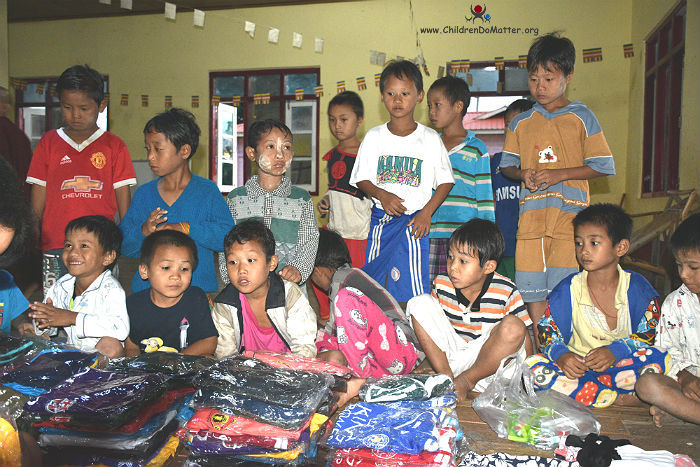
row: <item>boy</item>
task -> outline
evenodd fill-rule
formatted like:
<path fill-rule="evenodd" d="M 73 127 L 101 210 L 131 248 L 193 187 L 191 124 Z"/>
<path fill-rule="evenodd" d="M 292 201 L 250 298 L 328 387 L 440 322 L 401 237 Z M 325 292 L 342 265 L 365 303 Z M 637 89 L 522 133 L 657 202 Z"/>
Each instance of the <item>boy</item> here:
<path fill-rule="evenodd" d="M 330 318 L 316 343 L 319 357 L 349 366 L 361 377 L 379 377 L 390 374 L 409 374 L 423 358 L 417 339 L 402 309 L 393 297 L 362 270 L 352 267 L 348 250 L 341 237 L 335 232 L 321 229 L 319 244 L 311 280 L 321 289 L 328 292 L 332 311 Z"/>
<path fill-rule="evenodd" d="M 111 269 L 118 259 L 122 237 L 119 229 L 113 221 L 103 216 L 81 216 L 69 222 L 65 229 L 65 240 L 62 259 L 68 271 L 49 290 L 45 297 L 45 303 L 35 302 L 31 304 L 29 316 L 36 322 L 37 334 L 56 334 L 56 327 L 63 327 L 67 335 L 67 343 L 84 350 L 97 350 L 111 358 L 123 356 L 123 343 L 129 333 L 129 320 L 127 315 L 125 294 L 121 286 L 111 273 Z"/>
<path fill-rule="evenodd" d="M 192 174 L 188 163 L 197 150 L 200 130 L 192 114 L 182 109 L 174 108 L 157 115 L 147 122 L 144 128 L 144 135 L 148 161 L 152 171 L 158 178 L 138 188 L 134 196 L 134 200 L 120 226 L 124 235 L 123 251 L 126 256 L 137 257 L 144 239 L 155 231 L 164 229 L 173 230 L 189 235 L 195 243 L 200 264 L 193 273 L 192 284 L 209 293 L 214 293 L 218 289 L 213 252 L 221 251 L 222 240 L 233 225 L 233 221 L 218 187 L 211 181 Z M 150 285 L 139 273 L 134 275 L 131 285 L 132 294 L 147 289 Z"/>
<path fill-rule="evenodd" d="M 491 381 L 503 358 L 518 351 L 524 356 L 533 352 L 527 328 L 531 323 L 519 293 L 512 281 L 494 272 L 505 248 L 503 238 L 495 222 L 474 218 L 455 230 L 450 238 L 447 262 L 447 274 L 435 277 L 432 295 L 422 295 L 409 301 L 407 311 L 418 339 L 435 372 L 447 374 L 453 378 L 458 398 L 463 401 L 470 390 L 483 391 Z"/>
<path fill-rule="evenodd" d="M 671 249 L 676 260 L 679 274 L 683 284 L 668 296 L 662 305 L 655 345 L 668 351 L 671 358 L 667 375 L 659 374 L 642 374 L 634 388 L 640 399 L 650 404 L 650 412 L 657 427 L 661 427 L 665 415 L 669 414 L 680 419 L 700 425 L 700 234 L 700 214 L 696 213 L 682 222 L 671 237 L 670 241 Z"/>
<path fill-rule="evenodd" d="M 175 351 L 190 355 L 212 355 L 217 345 L 217 332 L 212 320 L 209 301 L 203 290 L 191 284 L 194 272 L 199 264 L 196 245 L 193 239 L 185 234 L 174 230 L 159 230 L 145 238 L 142 244 L 139 268 L 141 278 L 148 281 L 151 287 L 129 296 L 126 303 L 131 325 L 131 331 L 125 343 L 125 356 L 136 356 L 142 351 L 150 352 L 155 350 Z"/>
<path fill-rule="evenodd" d="M 363 192 L 349 183 L 350 176 L 355 164 L 356 157 L 360 142 L 356 132 L 364 120 L 363 103 L 359 96 L 351 91 L 345 91 L 333 97 L 328 106 L 328 119 L 331 132 L 338 141 L 338 145 L 329 151 L 323 158 L 327 162 L 329 182 L 327 194 L 318 202 L 318 210 L 323 215 L 329 214 L 328 228 L 342 236 L 348 247 L 353 265 L 361 268 L 365 263 L 367 239 L 369 231 L 372 202 Z"/>
<path fill-rule="evenodd" d="M 520 181 L 511 180 L 503 174 L 499 167 L 503 152 L 498 152 L 491 157 L 491 178 L 494 195 L 496 222 L 504 236 L 505 246 L 504 256 L 498 266 L 497 272 L 511 279 L 515 279 L 515 260 L 516 236 L 519 214 Z M 506 130 L 515 116 L 532 108 L 533 102 L 528 99 L 519 99 L 509 104 L 505 112 L 504 120 Z"/>
<path fill-rule="evenodd" d="M 98 117 L 108 104 L 104 99 L 104 85 L 102 77 L 97 71 L 87 66 L 76 65 L 64 71 L 57 81 L 56 90 L 65 127 L 47 132 L 39 141 L 30 165 L 26 182 L 32 184 L 31 199 L 32 209 L 41 226 L 41 248 L 43 252 L 43 276 L 44 296 L 55 280 L 68 272 L 60 261 L 64 238 L 59 232 L 64 232 L 69 221 L 81 216 L 98 214 L 112 219 L 118 210 L 120 219 L 126 214 L 131 198 L 129 185 L 136 185 L 136 177 L 127 147 L 121 139 L 97 126 Z"/>
<path fill-rule="evenodd" d="M 659 317 L 658 294 L 644 277 L 637 273 L 625 271 L 619 266 L 620 259 L 628 252 L 633 220 L 620 207 L 610 204 L 595 204 L 578 213 L 573 221 L 576 256 L 584 271 L 569 276 L 556 286 L 549 298 L 549 306 L 538 325 L 543 355 L 534 355 L 525 360 L 535 374 L 535 384 L 541 389 L 554 389 L 580 401 L 586 406 L 605 407 L 615 402 L 622 405 L 639 403 L 631 394 L 638 376 L 645 372 L 665 372 L 665 354 L 652 346 Z"/>
<path fill-rule="evenodd" d="M 441 131 L 441 139 L 448 153 L 455 183 L 446 199 L 435 212 L 432 218 L 430 233 L 430 282 L 434 280 L 437 275 L 446 273 L 449 237 L 456 228 L 473 218 L 479 218 L 495 221 L 493 196 L 490 173 L 489 156 L 485 144 L 470 131 L 464 129 L 463 120 L 469 106 L 470 96 L 468 85 L 464 80 L 451 76 L 437 79 L 431 86 L 428 92 L 428 104 L 430 120 L 434 127 Z"/>
<path fill-rule="evenodd" d="M 275 239 L 271 231 L 261 221 L 247 220 L 238 223 L 225 237 L 224 244 L 227 272 L 230 282 L 215 300 L 212 316 L 219 334 L 215 357 L 220 358 L 241 353 L 245 350 L 266 350 L 281 353 L 289 353 L 310 357 L 316 357 L 316 347 L 314 343 L 317 327 L 315 314 L 308 301 L 294 281 L 285 280 L 275 272 L 279 261 L 275 253 Z"/>
<path fill-rule="evenodd" d="M 311 273 L 318 242 L 318 227 L 314 213 L 313 202 L 308 192 L 291 184 L 291 180 L 284 175 L 290 166 L 293 156 L 293 139 L 291 131 L 284 123 L 274 120 L 255 121 L 248 130 L 248 144 L 245 150 L 247 157 L 258 164 L 258 175 L 252 176 L 243 187 L 238 187 L 229 193 L 227 201 L 233 219 L 237 222 L 247 219 L 261 220 L 273 232 L 276 243 L 275 254 L 278 258 L 275 262 L 280 277 L 297 284 L 304 284 Z M 224 259 L 220 258 L 220 271 L 224 282 L 228 282 L 227 268 Z"/>
<path fill-rule="evenodd" d="M 502 173 L 509 178 L 523 181 L 520 197 L 520 216 L 517 235 L 515 281 L 525 301 L 532 320 L 538 322 L 547 306 L 547 295 L 563 278 L 578 271 L 573 242 L 572 220 L 576 213 L 588 206 L 590 197 L 588 179 L 615 174 L 614 163 L 609 147 L 595 115 L 580 101 L 570 102 L 565 95 L 566 87 L 573 77 L 575 50 L 572 42 L 555 34 L 549 34 L 535 40 L 528 53 L 529 90 L 538 103 L 530 110 L 515 117 L 507 130 L 501 164 Z"/>
<path fill-rule="evenodd" d="M 356 163 L 349 182 L 371 197 L 374 201 L 364 270 L 400 302 L 406 302 L 412 297 L 424 293 L 429 287 L 428 261 L 430 221 L 432 215 L 448 194 L 454 183 L 451 166 L 445 149 L 437 133 L 414 120 L 415 107 L 424 97 L 422 75 L 417 66 L 405 60 L 389 62 L 380 76 L 380 88 L 382 101 L 390 115 L 390 121 L 369 130 L 360 146 Z"/>

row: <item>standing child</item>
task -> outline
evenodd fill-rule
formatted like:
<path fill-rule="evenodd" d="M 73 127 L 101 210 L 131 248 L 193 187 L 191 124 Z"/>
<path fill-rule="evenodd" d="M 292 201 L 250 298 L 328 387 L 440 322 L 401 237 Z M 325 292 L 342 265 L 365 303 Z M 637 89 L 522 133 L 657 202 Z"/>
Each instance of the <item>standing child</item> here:
<path fill-rule="evenodd" d="M 126 303 L 131 325 L 131 330 L 125 344 L 126 356 L 138 355 L 142 350 L 148 352 L 159 350 L 177 351 L 191 355 L 212 355 L 217 345 L 217 332 L 212 320 L 209 300 L 202 289 L 191 285 L 193 274 L 198 265 L 197 249 L 193 239 L 185 234 L 172 230 L 160 230 L 146 237 L 142 244 L 139 271 L 141 278 L 148 281 L 151 287 L 129 296 Z"/>
<path fill-rule="evenodd" d="M 34 153 L 26 181 L 32 185 L 31 202 L 35 216 L 41 223 L 41 248 L 43 252 L 43 283 L 44 295 L 57 279 L 67 273 L 61 259 L 64 238 L 62 233 L 70 220 L 87 215 L 102 215 L 112 220 L 118 209 L 120 219 L 124 217 L 130 204 L 131 195 L 129 185 L 136 185 L 136 177 L 127 147 L 120 138 L 97 126 L 98 115 L 105 109 L 107 102 L 104 98 L 104 84 L 101 74 L 87 66 L 76 65 L 64 71 L 57 81 L 56 90 L 65 127 L 47 132 L 40 140 Z"/>
<path fill-rule="evenodd" d="M 517 235 L 515 280 L 534 322 L 538 322 L 547 306 L 547 295 L 563 278 L 578 271 L 574 249 L 572 220 L 576 213 L 588 206 L 590 200 L 588 179 L 615 174 L 613 158 L 599 123 L 594 114 L 581 102 L 567 100 L 565 93 L 567 85 L 573 77 L 575 49 L 571 40 L 548 34 L 535 40 L 528 53 L 529 90 L 538 103 L 532 109 L 515 117 L 506 132 L 501 169 L 507 177 L 524 182 L 520 197 L 520 216 Z"/>
<path fill-rule="evenodd" d="M 227 272 L 230 282 L 216 298 L 212 316 L 219 333 L 219 338 L 215 358 L 222 358 L 248 350 L 263 350 L 312 357 L 316 356 L 315 340 L 317 328 L 315 313 L 299 287 L 295 282 L 284 279 L 275 272 L 279 262 L 275 253 L 275 239 L 271 231 L 261 221 L 247 220 L 238 223 L 226 236 L 224 243 Z"/>
<path fill-rule="evenodd" d="M 155 231 L 165 229 L 178 231 L 190 236 L 196 244 L 199 267 L 193 273 L 192 284 L 209 293 L 217 292 L 218 286 L 214 264 L 214 252 L 221 251 L 222 239 L 234 224 L 218 187 L 211 181 L 192 174 L 188 162 L 197 150 L 200 130 L 191 113 L 179 108 L 174 108 L 157 115 L 148 121 L 144 128 L 144 135 L 148 161 L 152 171 L 158 178 L 142 186 L 136 191 L 133 202 L 120 226 L 124 234 L 123 250 L 126 256 L 138 257 L 144 239 Z M 147 289 L 150 283 L 136 272 L 131 283 L 131 292 L 135 293 Z"/>
<path fill-rule="evenodd" d="M 650 412 L 656 425 L 660 428 L 666 414 L 700 425 L 700 221 L 700 214 L 696 213 L 681 223 L 670 239 L 671 249 L 676 260 L 679 274 L 683 284 L 666 298 L 662 306 L 659 327 L 656 337 L 656 345 L 668 351 L 671 358 L 667 375 L 659 374 L 642 374 L 635 387 L 638 397 L 651 405 Z"/>
<path fill-rule="evenodd" d="M 439 275 L 434 282 L 432 296 L 427 294 L 415 298 L 408 302 L 407 312 L 419 341 L 434 371 L 453 377 L 458 398 L 463 401 L 470 390 L 483 391 L 492 380 L 503 358 L 518 351 L 523 357 L 532 352 L 527 326 L 531 324 L 520 295 L 512 281 L 494 272 L 503 253 L 503 237 L 494 222 L 476 218 L 460 226 L 450 237 L 447 275 Z"/>
<path fill-rule="evenodd" d="M 576 256 L 584 271 L 567 276 L 550 294 L 548 308 L 538 324 L 543 355 L 532 355 L 526 362 L 535 374 L 535 384 L 541 389 L 555 389 L 589 406 L 606 407 L 615 402 L 624 405 L 639 402 L 631 395 L 638 375 L 647 372 L 664 373 L 666 354 L 653 347 L 659 315 L 658 294 L 642 275 L 624 270 L 619 265 L 620 259 L 628 252 L 633 220 L 620 207 L 610 204 L 595 204 L 578 213 L 573 221 Z"/>
<path fill-rule="evenodd" d="M 503 152 L 498 152 L 491 157 L 491 178 L 494 195 L 496 222 L 504 236 L 505 246 L 504 256 L 498 266 L 497 272 L 511 279 L 515 279 L 515 259 L 516 237 L 519 215 L 520 182 L 510 179 L 503 174 L 499 167 Z M 505 128 L 509 127 L 511 122 L 515 116 L 532 108 L 533 102 L 528 99 L 519 99 L 508 105 L 504 117 Z"/>
<path fill-rule="evenodd" d="M 470 93 L 467 82 L 452 75 L 435 80 L 428 92 L 428 104 L 430 120 L 434 127 L 441 131 L 441 139 L 448 152 L 455 183 L 445 200 L 435 212 L 432 218 L 430 233 L 430 278 L 431 284 L 437 275 L 446 273 L 450 234 L 461 225 L 473 218 L 478 218 L 495 221 L 494 206 L 490 172 L 489 157 L 485 144 L 475 136 L 474 132 L 465 130 L 463 124 L 470 100 Z"/>
<path fill-rule="evenodd" d="M 363 269 L 401 303 L 429 289 L 428 255 L 429 251 L 428 235 L 432 215 L 446 197 L 454 183 L 451 166 L 444 146 L 437 133 L 414 120 L 415 107 L 424 97 L 422 75 L 417 65 L 405 60 L 390 62 L 380 76 L 381 99 L 391 117 L 389 122 L 371 129 L 366 135 L 358 151 L 358 157 L 349 182 L 373 198 L 374 203 L 368 240 L 366 264 Z"/>
<path fill-rule="evenodd" d="M 35 302 L 29 306 L 33 311 L 28 314 L 35 322 L 40 334 L 48 333 L 55 335 L 57 327 L 63 327 L 67 335 L 67 343 L 84 350 L 97 350 L 111 358 L 123 356 L 123 343 L 129 333 L 129 321 L 127 313 L 125 292 L 110 271 L 119 255 L 122 236 L 118 227 L 112 220 L 102 216 L 84 216 L 70 221 L 65 230 L 65 240 L 62 258 L 68 272 L 51 287 L 45 297 L 45 303 Z"/>
<path fill-rule="evenodd" d="M 248 130 L 248 145 L 245 150 L 247 157 L 258 164 L 258 175 L 252 176 L 243 187 L 238 187 L 229 193 L 227 201 L 231 214 L 236 222 L 248 219 L 260 220 L 272 231 L 276 243 L 275 254 L 277 256 L 276 265 L 280 277 L 297 284 L 304 284 L 311 273 L 318 243 L 318 229 L 311 197 L 306 190 L 292 185 L 290 179 L 284 176 L 291 164 L 293 156 L 293 135 L 284 123 L 274 120 L 255 121 Z M 221 277 L 227 282 L 229 277 L 222 257 L 220 264 Z"/>

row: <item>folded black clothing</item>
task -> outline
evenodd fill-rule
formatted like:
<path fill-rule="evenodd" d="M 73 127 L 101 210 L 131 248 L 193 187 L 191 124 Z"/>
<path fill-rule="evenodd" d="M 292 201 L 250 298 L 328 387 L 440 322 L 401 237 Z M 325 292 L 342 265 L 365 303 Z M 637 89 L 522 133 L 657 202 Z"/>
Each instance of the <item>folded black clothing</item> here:
<path fill-rule="evenodd" d="M 0 333 L 0 365 L 3 365 L 12 362 L 16 359 L 24 355 L 33 348 L 34 344 L 31 340 L 14 336 L 4 333 Z"/>
<path fill-rule="evenodd" d="M 213 365 L 217 361 L 210 357 L 203 356 L 187 355 L 179 353 L 167 352 L 153 352 L 149 353 L 143 353 L 137 356 L 114 359 L 110 361 L 106 369 L 112 371 L 123 373 L 136 371 L 165 374 L 176 380 L 183 382 L 191 382 L 191 379 L 199 372 Z"/>

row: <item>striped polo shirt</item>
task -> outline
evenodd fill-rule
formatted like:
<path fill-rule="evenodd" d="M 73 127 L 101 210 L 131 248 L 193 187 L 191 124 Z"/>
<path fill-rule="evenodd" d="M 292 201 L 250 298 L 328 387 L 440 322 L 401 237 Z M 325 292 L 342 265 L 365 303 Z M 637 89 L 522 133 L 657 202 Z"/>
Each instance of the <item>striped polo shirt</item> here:
<path fill-rule="evenodd" d="M 447 276 L 439 275 L 434 279 L 432 296 L 438 300 L 446 316 L 459 336 L 468 342 L 477 339 L 499 323 L 505 315 L 511 314 L 521 319 L 527 327 L 532 324 L 521 296 L 514 283 L 505 277 L 495 272 L 486 277 L 481 293 L 472 304 L 460 291 L 455 288 Z"/>

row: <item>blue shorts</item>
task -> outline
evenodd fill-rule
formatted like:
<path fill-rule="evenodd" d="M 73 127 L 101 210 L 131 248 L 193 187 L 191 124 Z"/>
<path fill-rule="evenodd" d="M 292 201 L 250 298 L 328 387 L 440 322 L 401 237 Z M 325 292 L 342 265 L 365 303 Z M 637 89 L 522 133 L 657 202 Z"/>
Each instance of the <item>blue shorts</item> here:
<path fill-rule="evenodd" d="M 412 236 L 408 224 L 416 214 L 397 216 L 388 215 L 384 210 L 373 207 L 367 249 L 366 264 L 362 269 L 380 284 L 399 302 L 406 302 L 413 297 L 430 291 L 428 263 L 429 247 L 429 236 L 417 239 Z"/>

